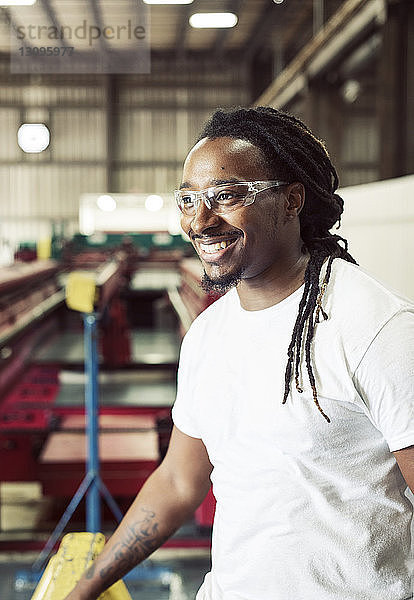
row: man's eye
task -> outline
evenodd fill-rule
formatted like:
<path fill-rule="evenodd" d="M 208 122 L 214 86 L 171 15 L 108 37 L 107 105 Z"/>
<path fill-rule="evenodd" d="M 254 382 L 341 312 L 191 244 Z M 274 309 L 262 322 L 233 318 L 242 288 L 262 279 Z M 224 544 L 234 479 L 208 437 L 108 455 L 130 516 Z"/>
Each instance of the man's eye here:
<path fill-rule="evenodd" d="M 222 191 L 217 194 L 216 195 L 215 199 L 219 202 L 229 202 L 234 200 L 238 197 L 236 193 L 234 191 L 230 190 L 225 190 L 227 191 Z"/>
<path fill-rule="evenodd" d="M 186 205 L 193 204 L 194 200 L 192 196 L 182 196 L 181 200 L 182 204 Z"/>

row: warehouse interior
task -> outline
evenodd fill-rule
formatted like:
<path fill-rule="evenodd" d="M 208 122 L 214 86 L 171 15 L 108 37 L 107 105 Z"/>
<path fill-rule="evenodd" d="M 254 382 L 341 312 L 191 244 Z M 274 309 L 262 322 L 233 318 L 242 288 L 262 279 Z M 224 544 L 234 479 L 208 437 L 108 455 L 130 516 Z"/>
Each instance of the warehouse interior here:
<path fill-rule="evenodd" d="M 400 293 L 414 299 L 414 280 L 409 260 L 414 251 L 414 9 L 412 0 L 195 0 L 187 3 L 134 0 L 30 0 L 25 3 L 0 0 L 0 415 L 0 596 L 3 600 L 32 598 L 38 579 L 38 559 L 84 478 L 89 431 L 85 423 L 85 402 L 91 357 L 85 315 L 94 315 L 97 338 L 100 473 L 108 491 L 122 514 L 165 453 L 172 425 L 170 411 L 174 400 L 180 343 L 194 318 L 217 298 L 201 290 L 202 267 L 186 235 L 182 235 L 172 191 L 180 185 L 182 165 L 204 122 L 217 107 L 267 105 L 286 110 L 304 120 L 325 143 L 338 172 L 345 209 L 341 230 L 361 265 Z M 132 598 L 192 599 L 208 567 L 214 499 L 210 493 L 192 520 L 159 550 L 144 568 L 127 582 Z M 53 554 L 63 533 L 85 531 L 87 506 L 83 497 L 50 545 Z M 194 27 L 190 23 L 195 13 L 226 13 L 237 17 L 233 26 Z M 45 131 L 48 138 L 41 150 L 26 149 L 18 134 L 26 124 L 33 126 L 31 142 Z M 101 501 L 99 519 L 102 532 L 109 535 L 117 522 L 110 504 Z M 71 303 L 73 288 L 91 284 L 88 291 Z"/>

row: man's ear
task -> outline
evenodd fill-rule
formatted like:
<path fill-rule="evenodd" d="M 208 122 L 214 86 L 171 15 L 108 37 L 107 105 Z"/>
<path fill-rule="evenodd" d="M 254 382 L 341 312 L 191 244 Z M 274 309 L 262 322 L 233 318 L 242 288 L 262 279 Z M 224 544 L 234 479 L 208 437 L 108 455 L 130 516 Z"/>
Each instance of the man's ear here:
<path fill-rule="evenodd" d="M 286 216 L 288 220 L 290 220 L 298 216 L 302 209 L 305 201 L 305 189 L 302 183 L 296 182 L 287 186 L 285 193 L 285 204 Z"/>

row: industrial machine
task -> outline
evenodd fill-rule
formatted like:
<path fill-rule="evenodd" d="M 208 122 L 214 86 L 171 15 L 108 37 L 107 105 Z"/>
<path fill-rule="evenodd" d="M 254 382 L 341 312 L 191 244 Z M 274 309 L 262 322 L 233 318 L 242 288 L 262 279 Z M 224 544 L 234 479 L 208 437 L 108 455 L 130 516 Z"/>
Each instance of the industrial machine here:
<path fill-rule="evenodd" d="M 200 287 L 201 269 L 198 259 L 174 256 L 174 260 L 145 259 L 127 247 L 104 253 L 84 249 L 70 260 L 54 261 L 34 261 L 15 265 L 0 271 L 0 443 L 3 459 L 0 465 L 0 482 L 40 481 L 43 497 L 54 502 L 44 502 L 37 521 L 40 531 L 51 530 L 84 477 L 87 454 L 84 397 L 86 378 L 83 365 L 85 354 L 82 337 L 82 321 L 79 315 L 65 306 L 65 291 L 73 271 L 81 272 L 94 290 L 80 311 L 99 313 L 99 411 L 98 426 L 102 481 L 124 511 L 145 480 L 159 463 L 166 451 L 172 424 L 169 410 L 175 398 L 175 383 L 180 340 L 196 315 L 215 299 L 206 296 Z M 196 521 L 203 529 L 211 526 L 215 499 L 210 495 L 197 513 Z M 0 545 L 4 549 L 42 548 L 42 543 L 28 540 L 13 541 L 3 538 Z M 207 545 L 208 538 L 169 541 L 172 545 Z M 74 516 L 74 526 L 86 517 L 82 501 Z M 105 508 L 102 517 L 108 521 L 111 516 Z"/>

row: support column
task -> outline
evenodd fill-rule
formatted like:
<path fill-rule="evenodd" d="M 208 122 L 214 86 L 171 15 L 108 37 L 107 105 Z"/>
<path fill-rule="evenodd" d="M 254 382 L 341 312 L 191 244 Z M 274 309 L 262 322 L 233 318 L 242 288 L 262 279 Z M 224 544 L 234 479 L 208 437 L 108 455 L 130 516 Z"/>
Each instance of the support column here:
<path fill-rule="evenodd" d="M 91 477 L 91 481 L 86 498 L 86 527 L 88 532 L 96 533 L 100 531 L 101 525 L 101 514 L 99 482 L 100 472 L 99 450 L 98 446 L 99 430 L 98 421 L 99 417 L 98 398 L 98 349 L 97 344 L 98 328 L 96 314 L 84 314 L 84 321 L 85 372 L 87 379 L 86 384 L 85 397 L 87 440 L 87 472 Z"/>
<path fill-rule="evenodd" d="M 380 56 L 378 94 L 378 110 L 380 134 L 380 178 L 385 179 L 404 175 L 414 170 L 414 148 L 413 135 L 409 133 L 409 126 L 413 124 L 413 101 L 414 83 L 413 66 L 414 60 L 412 56 L 413 45 L 414 7 L 412 0 L 389 0 L 387 21 L 384 26 L 383 42 Z"/>
<path fill-rule="evenodd" d="M 406 71 L 407 83 L 407 110 L 406 121 L 407 143 L 407 150 L 405 164 L 405 173 L 410 174 L 414 173 L 414 3 L 408 3 L 407 36 L 407 67 Z"/>

